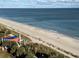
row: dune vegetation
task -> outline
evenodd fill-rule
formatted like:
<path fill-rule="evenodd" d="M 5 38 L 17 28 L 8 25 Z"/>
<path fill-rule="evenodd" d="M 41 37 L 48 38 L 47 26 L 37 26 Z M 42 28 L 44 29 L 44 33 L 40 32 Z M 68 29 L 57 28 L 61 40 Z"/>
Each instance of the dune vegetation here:
<path fill-rule="evenodd" d="M 20 43 L 21 45 L 19 48 L 16 42 L 7 41 L 3 41 L 2 43 L 1 39 L 2 37 L 8 34 L 12 34 L 17 33 L 13 31 L 8 29 L 4 26 L 1 24 L 0 25 L 0 47 L 4 47 L 4 51 L 1 50 L 3 48 L 0 48 L 0 52 L 0 54 L 1 52 L 0 57 L 6 58 L 10 57 L 8 58 L 63 58 L 68 57 L 60 53 L 55 50 L 52 49 L 52 48 L 45 46 L 41 44 L 31 42 L 31 43 L 24 45 Z M 5 49 L 5 47 L 6 47 L 6 48 Z"/>

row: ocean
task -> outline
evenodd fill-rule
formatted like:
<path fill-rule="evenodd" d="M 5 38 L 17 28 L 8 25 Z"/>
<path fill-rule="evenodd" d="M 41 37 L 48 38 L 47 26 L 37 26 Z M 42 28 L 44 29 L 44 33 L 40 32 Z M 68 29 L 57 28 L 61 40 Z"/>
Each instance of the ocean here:
<path fill-rule="evenodd" d="M 56 31 L 65 35 L 77 38 L 79 38 L 79 8 L 55 8 L 53 9 L 54 8 L 47 9 L 49 8 L 39 9 L 41 8 L 37 9 L 32 9 L 34 8 L 30 9 L 25 9 L 27 8 L 23 9 L 19 8 L 15 8 L 9 9 L 11 8 L 7 9 L 9 8 L 3 8 L 5 9 L 0 9 L 0 17 L 3 18 L 9 19 L 14 21 L 29 25 L 36 27 L 37 27 L 53 32 L 51 31 Z"/>

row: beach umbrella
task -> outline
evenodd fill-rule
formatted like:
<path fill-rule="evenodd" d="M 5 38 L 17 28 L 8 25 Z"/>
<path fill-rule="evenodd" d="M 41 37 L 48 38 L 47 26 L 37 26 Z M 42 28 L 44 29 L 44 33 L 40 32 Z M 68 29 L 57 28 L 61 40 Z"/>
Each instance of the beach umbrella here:
<path fill-rule="evenodd" d="M 3 39 L 4 41 L 8 41 L 19 42 L 21 40 L 19 38 L 15 38 L 13 39 Z"/>

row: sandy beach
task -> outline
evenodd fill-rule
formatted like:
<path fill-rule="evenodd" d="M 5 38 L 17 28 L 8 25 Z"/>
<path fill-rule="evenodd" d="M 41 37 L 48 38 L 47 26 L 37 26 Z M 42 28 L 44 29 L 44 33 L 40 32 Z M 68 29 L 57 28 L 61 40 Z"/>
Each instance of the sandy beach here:
<path fill-rule="evenodd" d="M 34 39 L 31 41 L 35 42 L 44 44 L 44 43 L 39 41 L 32 38 L 33 37 L 43 40 L 45 42 L 52 44 L 57 47 L 60 47 L 62 49 L 74 54 L 75 55 L 79 56 L 79 45 L 78 47 L 79 43 L 79 40 L 75 39 L 76 38 L 69 37 L 60 33 L 54 31 L 52 32 L 42 29 L 34 27 L 29 25 L 25 25 L 14 21 L 8 20 L 1 18 L 0 19 L 0 23 L 1 23 L 10 27 L 13 27 L 11 28 L 18 30 L 16 31 L 20 31 L 27 34 L 31 36 L 31 39 Z"/>

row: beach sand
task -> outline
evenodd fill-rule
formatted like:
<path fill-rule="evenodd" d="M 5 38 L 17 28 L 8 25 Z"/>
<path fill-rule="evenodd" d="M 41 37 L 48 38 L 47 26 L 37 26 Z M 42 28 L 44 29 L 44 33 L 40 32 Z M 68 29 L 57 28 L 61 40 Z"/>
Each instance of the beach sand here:
<path fill-rule="evenodd" d="M 79 56 L 79 40 L 75 39 L 76 38 L 69 37 L 60 33 L 56 32 L 55 31 L 51 32 L 47 30 L 42 29 L 28 25 L 25 25 L 14 21 L 8 20 L 1 18 L 0 19 L 0 23 L 1 23 L 10 27 L 12 27 L 12 28 L 17 30 L 18 31 L 24 32 L 25 33 L 31 36 L 31 39 L 33 39 L 32 41 L 37 43 L 41 43 L 44 44 L 43 42 L 45 42 L 52 44 L 55 46 L 67 51 L 73 53 L 75 55 Z M 40 39 L 44 41 L 42 42 L 39 41 L 34 39 L 34 38 L 38 38 L 40 41 Z M 46 45 L 47 44 L 45 44 L 45 45 Z"/>

